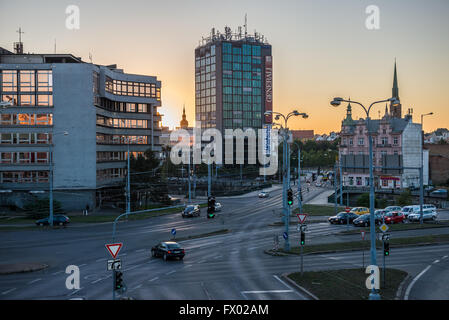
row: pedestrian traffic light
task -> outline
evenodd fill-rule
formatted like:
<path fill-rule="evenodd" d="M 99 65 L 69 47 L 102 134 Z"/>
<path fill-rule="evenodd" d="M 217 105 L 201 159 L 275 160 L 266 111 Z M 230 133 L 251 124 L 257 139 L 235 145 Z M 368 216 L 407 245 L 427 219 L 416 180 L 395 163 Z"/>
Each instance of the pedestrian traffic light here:
<path fill-rule="evenodd" d="M 288 189 L 287 194 L 288 205 L 291 206 L 293 203 L 293 193 L 291 189 Z"/>
<path fill-rule="evenodd" d="M 123 288 L 123 278 L 122 280 L 123 273 L 120 271 L 115 271 L 115 283 L 114 288 L 115 290 L 119 290 Z"/>
<path fill-rule="evenodd" d="M 208 198 L 208 202 L 207 217 L 210 218 L 214 218 L 215 214 L 215 198 L 213 196 L 209 196 Z"/>
<path fill-rule="evenodd" d="M 305 232 L 301 230 L 301 233 L 300 244 L 303 245 L 305 244 Z"/>
<path fill-rule="evenodd" d="M 386 241 L 384 243 L 384 256 L 389 256 L 389 243 L 390 242 Z"/>

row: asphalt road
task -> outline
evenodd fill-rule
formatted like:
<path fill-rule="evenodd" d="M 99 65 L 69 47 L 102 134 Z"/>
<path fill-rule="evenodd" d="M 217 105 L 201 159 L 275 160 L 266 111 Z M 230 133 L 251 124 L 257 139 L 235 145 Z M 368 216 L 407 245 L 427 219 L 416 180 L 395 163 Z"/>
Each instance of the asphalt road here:
<path fill-rule="evenodd" d="M 285 227 L 269 227 L 273 222 L 280 221 L 281 189 L 270 191 L 270 198 L 259 199 L 256 193 L 230 198 L 217 198 L 223 204 L 223 211 L 214 219 L 207 219 L 204 208 L 199 218 L 182 219 L 179 213 L 139 221 L 121 222 L 117 225 L 116 241 L 124 243 L 118 257 L 122 260 L 124 279 L 127 289 L 125 295 L 138 299 L 280 299 L 307 299 L 302 294 L 281 279 L 283 273 L 299 270 L 299 256 L 275 257 L 264 254 L 264 250 L 273 247 L 274 237 L 278 236 L 283 246 L 282 234 Z M 112 224 L 106 223 L 79 227 L 73 226 L 64 229 L 23 231 L 8 231 L 0 234 L 0 256 L 2 263 L 27 262 L 41 262 L 50 265 L 47 269 L 31 273 L 0 275 L 0 299 L 112 299 L 112 272 L 106 270 L 106 263 L 110 257 L 104 245 L 111 242 Z M 400 268 L 417 275 L 430 263 L 442 258 L 449 248 L 445 245 L 391 250 L 388 266 Z M 229 228 L 230 233 L 179 242 L 187 250 L 183 261 L 166 261 L 151 257 L 150 248 L 158 242 L 171 238 L 171 228 L 176 228 L 178 238 Z M 304 260 L 304 270 L 320 270 L 356 266 L 361 266 L 361 252 L 306 256 Z M 313 241 L 346 229 L 346 226 L 330 225 L 326 222 L 309 224 L 307 239 Z M 65 285 L 67 275 L 65 271 L 68 265 L 77 265 L 80 270 L 80 290 L 68 290 Z M 418 297 L 414 293 L 426 276 L 436 280 L 443 273 L 434 271 L 438 267 L 432 266 L 425 275 L 416 281 L 410 291 L 410 298 Z M 303 200 L 308 201 L 321 193 L 323 189 L 313 187 Z M 292 245 L 299 241 L 295 226 L 290 226 L 290 240 Z M 447 299 L 447 280 L 438 296 L 442 299 Z M 447 260 L 441 262 L 441 267 L 447 266 Z"/>

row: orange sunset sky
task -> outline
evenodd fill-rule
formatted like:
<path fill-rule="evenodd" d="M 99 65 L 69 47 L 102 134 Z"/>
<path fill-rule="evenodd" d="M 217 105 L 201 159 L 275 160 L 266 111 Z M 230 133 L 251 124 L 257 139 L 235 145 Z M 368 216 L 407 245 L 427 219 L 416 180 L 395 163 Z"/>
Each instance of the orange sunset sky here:
<path fill-rule="evenodd" d="M 309 114 L 309 120 L 291 118 L 288 125 L 292 129 L 314 129 L 316 134 L 339 130 L 346 111 L 343 106 L 335 110 L 328 102 L 336 95 L 366 103 L 391 97 L 394 60 L 397 59 L 399 90 L 404 114 L 408 108 L 413 108 L 414 121 L 420 122 L 420 114 L 431 112 L 435 114 L 424 119 L 424 130 L 428 132 L 441 127 L 449 127 L 449 4 L 447 0 L 416 1 L 412 0 L 380 0 L 252 1 L 177 0 L 163 1 L 28 1 L 18 0 L 13 1 L 0 1 L 0 46 L 12 51 L 12 43 L 18 39 L 17 30 L 20 26 L 25 33 L 22 37 L 25 52 L 53 53 L 55 40 L 58 53 L 71 53 L 89 63 L 89 52 L 96 64 L 116 64 L 126 72 L 157 76 L 162 82 L 162 103 L 163 125 L 172 128 L 179 125 L 184 102 L 190 126 L 194 124 L 194 50 L 202 36 L 207 36 L 213 26 L 222 32 L 227 25 L 233 30 L 244 23 L 245 12 L 248 18 L 248 30 L 253 33 L 255 29 L 267 38 L 273 49 L 273 78 L 274 110 L 285 113 L 295 109 Z M 80 30 L 69 30 L 65 27 L 66 7 L 73 4 L 80 7 Z M 380 30 L 369 30 L 365 27 L 366 7 L 373 4 L 380 8 Z M 375 108 L 371 116 L 377 119 L 379 110 L 384 114 L 384 105 Z M 353 117 L 358 118 L 364 115 L 354 106 Z"/>

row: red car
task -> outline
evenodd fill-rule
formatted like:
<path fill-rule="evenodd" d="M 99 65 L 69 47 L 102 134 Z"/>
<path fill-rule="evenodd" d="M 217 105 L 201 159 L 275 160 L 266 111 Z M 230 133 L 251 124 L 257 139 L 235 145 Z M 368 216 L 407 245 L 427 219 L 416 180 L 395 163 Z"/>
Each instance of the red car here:
<path fill-rule="evenodd" d="M 389 212 L 384 216 L 386 225 L 387 224 L 402 223 L 404 223 L 405 219 L 405 217 L 401 212 L 393 211 L 394 212 Z"/>

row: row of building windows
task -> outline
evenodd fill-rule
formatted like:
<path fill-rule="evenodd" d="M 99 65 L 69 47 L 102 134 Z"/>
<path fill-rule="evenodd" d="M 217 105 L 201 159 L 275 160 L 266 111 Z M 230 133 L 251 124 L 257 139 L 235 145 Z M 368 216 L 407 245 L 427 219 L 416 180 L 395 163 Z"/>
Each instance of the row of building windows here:
<path fill-rule="evenodd" d="M 97 144 L 127 144 L 129 138 L 129 143 L 132 144 L 148 144 L 148 136 L 140 136 L 118 135 L 111 135 L 107 134 L 97 133 L 96 136 L 96 140 Z"/>
<path fill-rule="evenodd" d="M 0 91 L 12 93 L 13 92 L 53 92 L 53 85 L 52 70 L 2 70 L 0 80 Z"/>
<path fill-rule="evenodd" d="M 223 122 L 225 128 L 234 128 L 253 127 L 261 127 L 262 124 L 260 119 L 237 119 L 233 118 L 235 119 L 224 119 Z"/>
<path fill-rule="evenodd" d="M 0 163 L 5 164 L 22 164 L 43 163 L 49 163 L 49 152 L 0 152 Z"/>
<path fill-rule="evenodd" d="M 235 111 L 223 111 L 223 116 L 224 118 L 228 118 L 241 119 L 241 118 L 246 119 L 250 119 L 252 118 L 257 119 L 261 119 L 261 113 L 259 112 L 247 112 L 237 111 L 233 110 Z"/>
<path fill-rule="evenodd" d="M 195 67 L 198 68 L 206 66 L 215 64 L 216 60 L 215 61 L 215 56 L 209 56 L 211 57 L 206 57 L 201 59 L 197 59 L 195 63 Z"/>
<path fill-rule="evenodd" d="M 97 115 L 97 122 L 96 120 L 97 125 L 99 125 L 117 128 L 148 128 L 148 120 L 131 119 L 113 118 Z"/>
<path fill-rule="evenodd" d="M 234 94 L 235 95 L 229 94 L 223 94 L 223 102 L 227 102 L 232 103 L 230 102 L 239 103 L 250 103 L 255 102 L 253 103 L 260 104 L 262 101 L 261 96 L 242 95 Z"/>
<path fill-rule="evenodd" d="M 388 145 L 389 141 L 389 138 L 387 137 L 381 137 L 383 138 L 379 138 L 379 142 L 378 145 Z M 354 144 L 353 138 L 349 138 L 348 141 L 346 138 L 343 138 L 342 144 L 345 145 L 346 145 L 347 140 L 350 146 Z M 365 143 L 365 139 L 363 138 L 359 138 L 358 141 L 358 145 L 364 145 Z M 398 137 L 394 137 L 393 140 L 393 145 L 398 145 L 399 141 L 399 139 Z M 373 138 L 373 143 L 375 143 L 375 138 Z"/>
<path fill-rule="evenodd" d="M 250 95 L 248 96 L 252 95 L 255 97 L 253 98 L 259 97 L 260 100 L 261 92 L 260 88 L 254 88 L 254 89 L 250 87 L 229 87 L 225 86 L 227 87 L 223 87 L 223 94 L 229 94 Z M 255 81 L 257 80 L 252 80 Z"/>
<path fill-rule="evenodd" d="M 249 56 L 235 55 L 228 54 L 224 54 L 223 57 L 223 62 L 243 63 L 247 65 L 246 68 L 244 65 L 243 69 L 247 68 L 251 69 L 251 65 L 260 65 L 261 63 L 261 57 L 259 56 L 252 56 L 254 57 Z"/>
<path fill-rule="evenodd" d="M 240 47 L 236 47 L 236 46 L 233 47 L 231 43 L 224 42 L 222 45 L 222 53 L 225 54 L 247 55 L 260 56 L 261 54 L 261 47 L 257 45 L 255 45 L 243 44 L 240 49 Z"/>
<path fill-rule="evenodd" d="M 261 112 L 261 103 L 252 103 L 254 104 L 248 103 L 243 103 L 243 104 L 239 102 L 233 103 L 226 102 L 224 103 L 223 104 L 223 110 L 226 111 L 233 111 L 231 110 L 240 111 L 254 111 Z"/>
<path fill-rule="evenodd" d="M 156 87 L 156 83 L 148 83 L 136 82 L 128 81 L 114 80 L 106 76 L 105 87 L 106 92 L 116 95 L 131 96 L 152 98 L 156 98 L 159 102 L 161 96 L 160 93 L 160 88 Z"/>
<path fill-rule="evenodd" d="M 35 106 L 42 107 L 53 106 L 53 96 L 50 94 L 46 94 L 35 93 L 31 94 L 1 94 L 1 102 L 8 102 L 12 103 L 12 106 Z"/>
<path fill-rule="evenodd" d="M 237 79 L 252 80 L 256 80 L 261 81 L 261 72 L 255 72 L 243 71 L 245 72 L 239 71 L 233 71 L 230 69 L 224 69 L 223 72 L 223 79 Z M 262 86 L 257 83 L 259 82 L 255 83 L 253 82 L 253 88 L 254 87 L 260 87 Z M 256 85 L 254 85 L 254 84 L 258 84 Z"/>
<path fill-rule="evenodd" d="M 30 126 L 34 125 L 38 126 L 43 125 L 48 126 L 53 124 L 53 114 L 1 114 L 0 125 L 6 126 L 11 125 L 23 125 Z"/>
<path fill-rule="evenodd" d="M 49 171 L 4 171 L 0 173 L 0 184 L 7 183 L 49 183 Z"/>
<path fill-rule="evenodd" d="M 113 101 L 106 98 L 101 98 L 100 101 L 100 107 L 105 109 L 109 111 L 117 112 L 140 113 L 146 113 L 151 112 L 151 108 L 149 104 L 130 103 L 124 102 Z"/>
<path fill-rule="evenodd" d="M 257 94 L 261 94 L 261 90 L 260 88 L 261 84 L 260 80 L 241 79 L 223 78 L 223 86 L 232 87 L 241 87 L 253 90 L 247 90 L 252 92 Z"/>
<path fill-rule="evenodd" d="M 213 88 L 217 87 L 216 86 L 216 80 L 210 80 L 212 81 L 208 81 L 197 83 L 196 84 L 196 91 L 201 90 Z"/>
<path fill-rule="evenodd" d="M 52 137 L 52 133 L 0 133 L 0 144 L 47 144 L 51 143 Z"/>
<path fill-rule="evenodd" d="M 212 111 L 204 111 L 200 113 L 197 113 L 196 116 L 196 120 L 199 121 L 208 121 L 213 120 L 215 124 L 216 117 L 216 113 Z"/>
<path fill-rule="evenodd" d="M 207 96 L 209 97 L 201 98 L 196 98 L 196 105 L 198 106 L 202 106 L 206 105 L 215 104 L 216 102 L 216 96 Z"/>
<path fill-rule="evenodd" d="M 97 170 L 96 173 L 96 177 L 98 181 L 108 180 L 113 179 L 120 178 L 124 178 L 126 175 L 126 168 L 112 168 L 110 169 Z"/>
<path fill-rule="evenodd" d="M 196 90 L 196 98 L 202 98 L 210 96 L 215 96 L 216 94 L 216 90 L 215 88 L 211 88 L 211 89 L 200 90 Z"/>
<path fill-rule="evenodd" d="M 114 161 L 122 161 L 127 160 L 128 152 L 105 152 L 101 151 L 96 153 L 96 158 L 97 162 Z M 133 156 L 136 160 L 139 156 L 144 156 L 144 152 L 130 152 L 132 160 Z"/>

